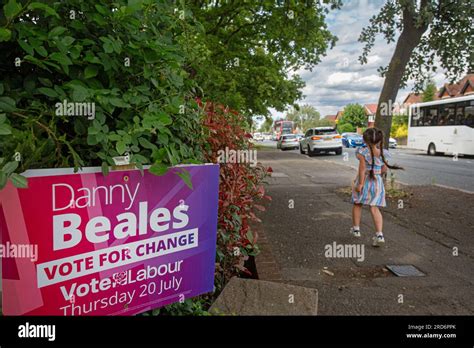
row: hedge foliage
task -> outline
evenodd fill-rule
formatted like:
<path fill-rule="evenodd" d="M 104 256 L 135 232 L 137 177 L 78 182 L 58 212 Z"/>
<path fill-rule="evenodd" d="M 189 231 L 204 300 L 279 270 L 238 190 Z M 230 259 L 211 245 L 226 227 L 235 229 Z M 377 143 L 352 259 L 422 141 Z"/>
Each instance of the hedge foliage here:
<path fill-rule="evenodd" d="M 120 2 L 67 0 L 59 2 L 19 2 L 10 0 L 4 6 L 0 36 L 3 41 L 0 56 L 2 79 L 0 83 L 0 147 L 2 157 L 12 159 L 21 155 L 18 172 L 31 168 L 60 167 L 102 166 L 105 173 L 113 163 L 112 157 L 129 153 L 131 161 L 140 167 L 144 164 L 153 164 L 151 171 L 163 175 L 169 165 L 203 160 L 200 150 L 200 116 L 194 98 L 196 83 L 188 77 L 186 69 L 188 62 L 199 56 L 199 45 L 193 45 L 193 31 L 200 29 L 188 21 L 179 20 L 175 5 L 167 1 L 138 1 Z M 57 112 L 58 103 L 76 103 L 93 102 L 95 106 L 95 117 L 64 116 Z M 5 175 L 12 175 L 12 160 L 0 172 L 0 187 L 5 186 Z"/>

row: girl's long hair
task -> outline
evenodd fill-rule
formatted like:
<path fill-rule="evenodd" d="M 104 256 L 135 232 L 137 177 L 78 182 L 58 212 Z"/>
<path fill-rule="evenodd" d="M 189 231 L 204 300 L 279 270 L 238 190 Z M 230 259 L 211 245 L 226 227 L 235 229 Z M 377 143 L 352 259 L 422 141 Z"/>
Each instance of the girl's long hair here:
<path fill-rule="evenodd" d="M 371 145 L 379 146 L 381 157 L 383 162 L 388 168 L 393 169 L 399 169 L 403 170 L 405 168 L 395 165 L 389 165 L 384 156 L 383 146 L 384 142 L 384 134 L 382 130 L 375 128 L 368 128 L 363 134 L 363 138 L 365 142 L 369 148 L 371 155 L 371 161 L 372 159 L 370 174 L 370 178 L 373 179 L 375 178 L 374 172 L 374 168 L 375 162 L 373 150 Z"/>

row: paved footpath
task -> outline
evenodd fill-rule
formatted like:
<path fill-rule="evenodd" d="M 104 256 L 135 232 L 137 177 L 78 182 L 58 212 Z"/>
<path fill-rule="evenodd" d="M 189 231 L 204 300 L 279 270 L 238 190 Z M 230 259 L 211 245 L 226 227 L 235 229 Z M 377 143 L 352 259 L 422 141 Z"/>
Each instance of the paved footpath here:
<path fill-rule="evenodd" d="M 474 195 L 432 186 L 411 186 L 406 189 L 410 196 L 403 198 L 403 208 L 399 209 L 398 200 L 389 201 L 389 206 L 383 210 L 386 245 L 381 248 L 373 248 L 370 242 L 373 235 L 372 221 L 368 210 L 364 209 L 362 221 L 362 239 L 355 239 L 348 232 L 351 225 L 351 207 L 349 194 L 345 191 L 357 172 L 347 166 L 326 161 L 327 157 L 313 158 L 296 153 L 265 149 L 258 152 L 258 158 L 264 165 L 271 166 L 274 172 L 273 177 L 268 179 L 267 191 L 273 200 L 267 204 L 267 211 L 261 214 L 265 239 L 262 245 L 262 259 L 268 264 L 268 255 L 272 255 L 275 265 L 258 271 L 261 278 L 267 278 L 266 269 L 283 282 L 315 288 L 319 291 L 319 315 L 397 314 L 414 315 L 474 315 Z M 355 258 L 330 258 L 325 255 L 325 246 L 334 244 L 339 245 L 358 244 L 360 249 L 364 244 L 364 259 L 361 263 Z M 383 268 L 388 264 L 412 264 L 425 273 L 425 277 L 396 277 Z"/>

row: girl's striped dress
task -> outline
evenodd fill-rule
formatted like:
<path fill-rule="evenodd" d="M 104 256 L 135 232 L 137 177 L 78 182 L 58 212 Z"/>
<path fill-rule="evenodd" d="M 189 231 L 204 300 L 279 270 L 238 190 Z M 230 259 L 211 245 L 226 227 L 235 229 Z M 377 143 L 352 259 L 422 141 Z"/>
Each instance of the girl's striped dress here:
<path fill-rule="evenodd" d="M 375 157 L 374 172 L 374 179 L 370 179 L 370 171 L 372 164 L 372 158 L 369 147 L 357 148 L 356 154 L 362 155 L 366 163 L 366 171 L 364 183 L 360 193 L 356 192 L 355 189 L 359 183 L 359 175 L 356 177 L 352 191 L 352 203 L 384 207 L 386 206 L 385 191 L 383 180 L 381 175 L 382 173 L 382 168 L 384 164 L 381 156 Z M 390 156 L 389 152 L 384 149 L 384 154 L 386 161 Z"/>

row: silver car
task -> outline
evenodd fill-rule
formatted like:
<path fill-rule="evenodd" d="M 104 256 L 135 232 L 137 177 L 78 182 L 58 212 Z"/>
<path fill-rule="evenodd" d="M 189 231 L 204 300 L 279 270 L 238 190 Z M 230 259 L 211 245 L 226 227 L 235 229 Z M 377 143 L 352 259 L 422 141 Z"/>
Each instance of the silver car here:
<path fill-rule="evenodd" d="M 293 149 L 298 149 L 299 145 L 299 142 L 296 135 L 292 134 L 287 134 L 281 136 L 277 143 L 277 148 L 282 150 Z"/>
<path fill-rule="evenodd" d="M 331 127 L 315 127 L 317 128 L 312 128 L 306 131 L 304 138 L 300 142 L 300 153 L 302 154 L 306 153 L 310 156 L 324 152 L 335 152 L 337 156 L 342 154 L 343 147 L 342 142 L 342 136 L 337 132 L 335 128 Z"/>
<path fill-rule="evenodd" d="M 390 137 L 389 140 L 389 148 L 395 148 L 393 149 L 397 148 L 398 144 L 397 145 L 397 140 L 393 138 Z"/>

